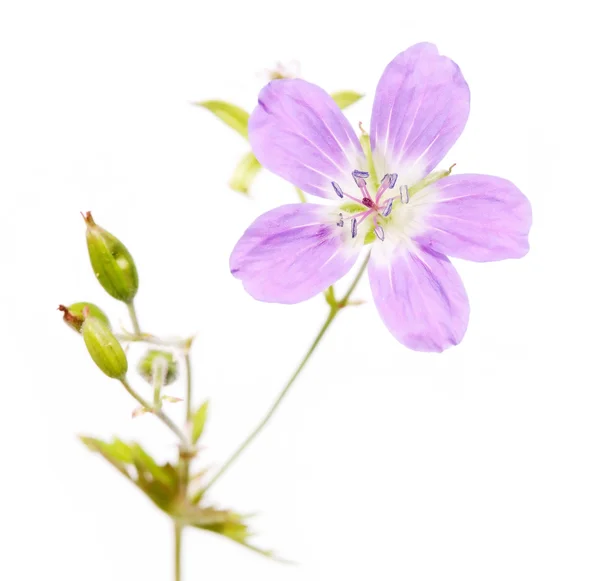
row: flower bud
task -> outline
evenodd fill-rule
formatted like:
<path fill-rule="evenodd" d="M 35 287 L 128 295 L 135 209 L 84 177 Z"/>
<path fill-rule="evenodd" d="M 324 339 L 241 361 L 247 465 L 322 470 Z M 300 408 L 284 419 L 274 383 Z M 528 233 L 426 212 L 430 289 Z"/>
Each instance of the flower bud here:
<path fill-rule="evenodd" d="M 178 364 L 173 354 L 167 351 L 153 350 L 148 350 L 144 356 L 140 361 L 138 365 L 138 372 L 151 386 L 154 382 L 154 376 L 156 365 L 162 359 L 166 368 L 164 386 L 171 384 L 177 379 L 178 373 Z"/>
<path fill-rule="evenodd" d="M 102 320 L 91 315 L 86 308 L 83 312 L 84 320 L 81 330 L 82 335 L 89 353 L 92 358 L 101 371 L 111 378 L 120 379 L 124 378 L 128 368 L 128 364 L 126 356 L 119 342 L 112 333 L 108 325 Z"/>
<path fill-rule="evenodd" d="M 92 316 L 100 320 L 106 324 L 110 330 L 111 326 L 108 318 L 102 310 L 94 304 L 85 302 L 79 302 L 69 306 L 59 305 L 58 310 L 63 312 L 63 320 L 72 328 L 77 332 L 81 332 L 81 328 L 84 321 L 83 309 L 87 308 L 90 316 Z"/>
<path fill-rule="evenodd" d="M 118 239 L 95 223 L 89 211 L 83 216 L 87 226 L 86 236 L 89 255 L 93 270 L 98 280 L 107 293 L 118 300 L 128 303 L 132 301 L 138 290 L 138 274 L 133 258 L 127 249 Z"/>

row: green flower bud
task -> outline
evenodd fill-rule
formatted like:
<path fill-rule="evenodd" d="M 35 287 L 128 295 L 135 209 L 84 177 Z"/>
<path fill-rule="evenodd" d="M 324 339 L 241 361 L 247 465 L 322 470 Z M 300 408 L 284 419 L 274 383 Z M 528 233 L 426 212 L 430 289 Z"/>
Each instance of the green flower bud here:
<path fill-rule="evenodd" d="M 86 235 L 88 250 L 92 267 L 98 280 L 107 293 L 118 300 L 128 303 L 132 301 L 138 291 L 138 274 L 133 258 L 127 249 L 118 239 L 95 223 L 89 211 L 83 216 L 87 226 Z"/>
<path fill-rule="evenodd" d="M 105 313 L 97 306 L 91 303 L 83 302 L 75 303 L 67 307 L 63 305 L 59 305 L 58 310 L 63 312 L 63 320 L 72 328 L 77 332 L 81 332 L 81 328 L 84 321 L 83 309 L 87 308 L 90 316 L 92 316 L 102 321 L 111 329 L 110 322 Z"/>
<path fill-rule="evenodd" d="M 154 383 L 154 374 L 157 361 L 161 359 L 165 362 L 166 370 L 164 385 L 168 385 L 172 383 L 177 379 L 178 373 L 178 364 L 173 354 L 167 351 L 153 350 L 148 350 L 144 356 L 140 361 L 137 368 L 140 375 L 151 385 Z"/>
<path fill-rule="evenodd" d="M 83 312 L 84 320 L 81 330 L 85 344 L 91 357 L 103 373 L 112 378 L 119 379 L 123 379 L 128 369 L 128 364 L 126 356 L 119 342 L 112 333 L 108 325 L 102 320 L 91 315 L 86 308 Z"/>

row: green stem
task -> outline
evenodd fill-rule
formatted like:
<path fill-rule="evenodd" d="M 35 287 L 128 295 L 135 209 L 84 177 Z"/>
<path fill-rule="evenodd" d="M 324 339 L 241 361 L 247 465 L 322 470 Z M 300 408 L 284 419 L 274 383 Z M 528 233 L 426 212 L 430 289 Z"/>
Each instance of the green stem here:
<path fill-rule="evenodd" d="M 153 409 L 157 410 L 162 407 L 161 392 L 165 384 L 168 371 L 168 363 L 164 356 L 156 356 L 152 362 L 152 380 L 154 393 L 153 402 Z"/>
<path fill-rule="evenodd" d="M 186 372 L 186 424 L 191 420 L 192 410 L 192 376 L 191 363 L 189 351 L 189 346 L 184 352 L 184 361 Z"/>
<path fill-rule="evenodd" d="M 174 521 L 174 566 L 175 570 L 174 577 L 174 581 L 181 581 L 182 545 L 182 533 L 183 527 L 178 523 Z"/>
<path fill-rule="evenodd" d="M 127 302 L 127 306 L 132 323 L 134 331 L 137 336 L 142 334 L 137 315 L 133 301 L 132 301 L 128 303 Z"/>
<path fill-rule="evenodd" d="M 122 378 L 120 381 L 130 395 L 144 408 L 150 410 L 179 438 L 183 445 L 186 449 L 188 445 L 186 436 L 184 434 L 168 416 L 161 410 L 154 410 L 152 405 L 139 395 L 130 385 L 126 378 Z"/>
<path fill-rule="evenodd" d="M 229 468 L 266 426 L 277 410 L 297 378 L 320 343 L 326 332 L 342 308 L 346 306 L 350 297 L 354 291 L 367 266 L 370 256 L 370 252 L 363 263 L 345 295 L 337 305 L 330 305 L 330 311 L 325 321 L 301 362 L 261 421 L 256 427 L 247 437 L 204 488 L 204 491 L 208 490 Z"/>
<path fill-rule="evenodd" d="M 186 504 L 188 500 L 189 477 L 191 456 L 190 457 L 191 443 L 185 436 L 179 451 L 179 458 L 178 467 L 180 475 L 179 484 L 179 502 Z M 184 362 L 186 373 L 186 405 L 185 428 L 188 433 L 192 411 L 192 378 L 191 361 L 189 352 L 191 347 L 191 340 L 188 340 L 184 349 Z M 174 525 L 175 545 L 175 581 L 181 581 L 182 545 L 182 539 L 183 525 L 175 521 Z"/>
<path fill-rule="evenodd" d="M 168 339 L 163 339 L 147 333 L 135 334 L 126 333 L 115 334 L 115 337 L 122 342 L 142 342 L 155 345 L 179 348 L 184 348 L 187 340 L 178 338 Z"/>
<path fill-rule="evenodd" d="M 192 447 L 191 440 L 191 436 L 187 436 L 186 442 L 180 450 L 179 458 L 180 482 L 180 497 L 182 501 L 187 501 L 189 482 L 190 464 L 191 460 L 190 451 Z M 186 433 L 189 434 L 191 429 L 190 425 L 192 413 L 192 378 L 191 361 L 189 351 L 191 344 L 191 340 L 187 345 L 184 351 L 184 362 L 186 370 L 186 406 L 185 425 Z"/>

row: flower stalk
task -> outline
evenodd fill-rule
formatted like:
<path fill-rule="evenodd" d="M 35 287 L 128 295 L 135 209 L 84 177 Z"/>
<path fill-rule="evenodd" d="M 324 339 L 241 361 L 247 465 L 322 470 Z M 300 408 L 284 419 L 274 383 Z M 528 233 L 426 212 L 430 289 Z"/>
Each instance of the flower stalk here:
<path fill-rule="evenodd" d="M 253 441 L 264 429 L 278 409 L 298 377 L 319 345 L 325 334 L 334 320 L 342 309 L 348 306 L 350 298 L 363 275 L 367 267 L 370 256 L 370 251 L 360 267 L 347 292 L 339 302 L 328 301 L 330 309 L 326 319 L 304 357 L 263 418 L 255 428 L 246 438 L 204 488 L 204 492 L 214 485 L 224 474 Z M 333 288 L 325 295 L 328 299 L 333 297 Z"/>
<path fill-rule="evenodd" d="M 174 521 L 174 581 L 181 581 L 182 549 L 182 537 L 183 527 L 176 521 Z"/>
<path fill-rule="evenodd" d="M 177 437 L 183 446 L 187 447 L 187 438 L 177 425 L 160 409 L 154 409 L 153 405 L 137 393 L 131 386 L 126 377 L 119 380 L 123 386 L 130 395 L 141 405 L 144 410 L 150 411 L 160 419 Z"/>
<path fill-rule="evenodd" d="M 134 331 L 135 335 L 141 335 L 141 331 L 139 321 L 135 307 L 133 301 L 127 303 L 127 306 L 130 317 Z"/>

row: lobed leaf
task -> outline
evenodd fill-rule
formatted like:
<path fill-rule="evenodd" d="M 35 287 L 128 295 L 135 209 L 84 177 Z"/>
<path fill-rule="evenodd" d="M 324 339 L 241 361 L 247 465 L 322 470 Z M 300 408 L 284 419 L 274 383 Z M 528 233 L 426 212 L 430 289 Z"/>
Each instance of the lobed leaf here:
<path fill-rule="evenodd" d="M 168 513 L 173 509 L 178 493 L 178 473 L 171 464 L 160 465 L 137 443 L 128 444 L 117 439 L 109 443 L 98 439 L 81 436 L 81 441 L 92 451 L 100 454 L 147 495 L 158 507 Z"/>
<path fill-rule="evenodd" d="M 138 443 L 128 444 L 118 439 L 108 442 L 81 435 L 80 440 L 92 451 L 100 454 L 145 493 L 156 506 L 184 525 L 209 531 L 226 537 L 264 556 L 279 560 L 272 552 L 261 549 L 250 543 L 252 532 L 245 521 L 246 517 L 235 512 L 198 504 L 179 498 L 179 472 L 172 464 L 159 465 Z M 208 406 L 208 402 L 203 402 L 194 415 L 194 434 L 197 440 L 202 434 Z M 196 496 L 199 504 L 203 498 L 201 493 Z"/>
<path fill-rule="evenodd" d="M 233 541 L 238 543 L 245 547 L 262 555 L 276 560 L 283 561 L 275 556 L 272 551 L 264 550 L 248 542 L 253 535 L 243 516 L 231 511 L 206 508 L 203 510 L 209 510 L 215 520 L 212 522 L 190 522 L 191 526 L 218 534 L 226 537 Z"/>

